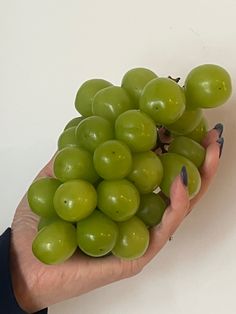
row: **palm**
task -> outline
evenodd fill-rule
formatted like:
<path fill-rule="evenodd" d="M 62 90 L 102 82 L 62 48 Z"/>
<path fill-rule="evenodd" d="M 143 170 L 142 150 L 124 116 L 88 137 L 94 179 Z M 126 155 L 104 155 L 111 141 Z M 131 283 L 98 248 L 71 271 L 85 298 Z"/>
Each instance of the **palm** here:
<path fill-rule="evenodd" d="M 137 261 L 122 261 L 112 256 L 96 259 L 88 257 L 81 252 L 75 255 L 64 263 L 59 265 L 47 265 L 43 264 L 36 259 L 32 253 L 32 242 L 37 232 L 38 217 L 34 213 L 30 211 L 26 196 L 24 196 L 17 209 L 12 225 L 12 269 L 17 270 L 20 264 L 19 274 L 15 277 L 19 282 L 15 281 L 15 286 L 21 286 L 20 291 L 16 291 L 16 294 L 21 293 L 22 289 L 22 279 L 25 284 L 24 288 L 28 290 L 25 295 L 33 295 L 32 300 L 37 294 L 37 299 L 42 294 L 44 298 L 50 295 L 50 299 L 47 304 L 51 303 L 51 291 L 57 291 L 53 303 L 59 302 L 60 300 L 70 298 L 81 294 L 114 281 L 131 275 L 139 271 L 139 265 Z"/>
<path fill-rule="evenodd" d="M 37 232 L 37 228 L 38 218 L 29 208 L 26 196 L 21 201 L 16 211 L 12 226 L 11 264 L 13 285 L 18 302 L 27 310 L 34 311 L 69 298 L 77 296 L 96 288 L 133 275 L 138 273 L 158 252 L 168 240 L 191 209 L 207 190 L 208 186 L 216 171 L 218 163 L 219 146 L 216 142 L 219 134 L 214 130 L 209 132 L 204 141 L 204 145 L 207 149 L 206 159 L 201 171 L 202 179 L 202 184 L 201 191 L 190 203 L 186 191 L 183 187 L 179 176 L 172 186 L 171 201 L 170 205 L 165 212 L 161 223 L 151 231 L 151 239 L 149 247 L 144 256 L 134 261 L 124 261 L 111 256 L 96 259 L 90 258 L 79 252 L 63 264 L 52 266 L 45 265 L 40 262 L 33 256 L 31 248 L 32 242 Z M 37 178 L 52 175 L 52 161 L 39 173 Z"/>

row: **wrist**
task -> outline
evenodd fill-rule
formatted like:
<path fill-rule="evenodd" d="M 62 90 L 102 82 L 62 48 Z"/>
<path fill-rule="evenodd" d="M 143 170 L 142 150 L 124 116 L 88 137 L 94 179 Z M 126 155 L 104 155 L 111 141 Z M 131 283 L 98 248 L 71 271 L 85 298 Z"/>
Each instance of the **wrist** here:
<path fill-rule="evenodd" d="M 34 304 L 34 300 L 32 291 L 33 291 L 32 287 L 30 283 L 30 277 L 29 279 L 26 273 L 25 275 L 23 269 L 27 269 L 18 258 L 17 251 L 15 248 L 14 241 L 14 236 L 12 235 L 11 239 L 10 250 L 9 255 L 10 253 L 10 271 L 11 277 L 12 287 L 16 301 L 21 309 L 27 313 L 33 313 L 38 310 L 36 305 Z"/>

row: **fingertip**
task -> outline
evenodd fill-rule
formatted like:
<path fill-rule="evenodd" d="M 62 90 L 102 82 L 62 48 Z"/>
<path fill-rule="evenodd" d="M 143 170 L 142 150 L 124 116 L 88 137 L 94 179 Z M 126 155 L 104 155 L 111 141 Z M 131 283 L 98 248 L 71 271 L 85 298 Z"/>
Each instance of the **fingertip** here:
<path fill-rule="evenodd" d="M 215 175 L 216 174 L 219 163 L 220 148 L 220 144 L 215 141 L 208 146 L 206 150 L 206 153 L 204 162 L 202 166 L 199 170 L 199 171 L 201 175 L 201 187 L 199 192 L 191 201 L 191 208 L 196 204 L 207 191 L 211 182 Z"/>
<path fill-rule="evenodd" d="M 38 174 L 35 179 L 38 179 L 44 177 L 54 177 L 53 167 L 55 156 L 56 158 L 57 151 L 52 157 L 48 163 L 42 168 Z"/>
<path fill-rule="evenodd" d="M 54 154 L 50 160 L 44 168 L 45 169 L 45 173 L 49 176 L 53 177 L 54 175 L 53 167 L 54 163 L 54 161 L 58 152 L 54 153 Z"/>
<path fill-rule="evenodd" d="M 186 166 L 183 166 L 181 170 L 180 175 L 182 182 L 186 188 L 188 185 L 188 175 L 187 171 Z"/>
<path fill-rule="evenodd" d="M 217 140 L 217 142 L 219 145 L 219 157 L 220 159 L 222 154 L 224 143 L 224 139 L 225 138 L 221 137 Z"/>
<path fill-rule="evenodd" d="M 216 128 L 215 128 L 211 129 L 211 130 L 207 132 L 207 134 L 203 140 L 201 144 L 204 148 L 206 148 L 212 143 L 216 142 L 219 137 L 219 130 Z"/>
<path fill-rule="evenodd" d="M 224 125 L 222 123 L 218 123 L 214 126 L 213 130 L 214 129 L 218 132 L 218 136 L 219 138 L 223 136 L 222 135 L 224 130 Z"/>
<path fill-rule="evenodd" d="M 176 177 L 171 186 L 170 193 L 170 201 L 172 205 L 177 203 L 179 204 L 183 201 L 185 202 L 189 197 L 189 195 L 187 185 L 188 178 L 187 177 L 187 172 L 186 167 L 183 167 L 181 170 L 180 174 Z"/>

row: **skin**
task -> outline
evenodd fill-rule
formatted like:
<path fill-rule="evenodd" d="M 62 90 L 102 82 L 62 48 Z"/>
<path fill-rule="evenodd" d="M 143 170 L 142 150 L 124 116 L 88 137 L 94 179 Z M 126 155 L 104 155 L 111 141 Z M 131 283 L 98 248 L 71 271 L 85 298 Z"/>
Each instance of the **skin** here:
<path fill-rule="evenodd" d="M 72 258 L 62 264 L 54 266 L 48 266 L 41 263 L 33 256 L 31 248 L 33 238 L 37 232 L 38 217 L 31 211 L 28 205 L 26 196 L 24 196 L 16 210 L 12 226 L 11 249 L 11 268 L 13 289 L 17 300 L 22 309 L 31 313 L 54 304 L 70 298 L 76 297 L 97 288 L 125 278 L 133 276 L 141 272 L 144 267 L 153 259 L 164 246 L 195 205 L 202 197 L 206 193 L 213 178 L 216 173 L 219 161 L 219 145 L 216 141 L 218 138 L 218 132 L 213 129 L 208 133 L 203 142 L 203 144 L 207 151 L 205 161 L 201 169 L 202 185 L 199 194 L 193 199 L 189 201 L 187 189 L 183 184 L 179 175 L 172 184 L 170 196 L 170 203 L 163 216 L 161 223 L 150 230 L 150 245 L 144 256 L 133 261 L 121 260 L 113 256 L 96 259 L 88 257 L 80 253 L 75 254 Z M 37 177 L 52 176 L 52 170 L 53 158 L 40 172 Z"/>

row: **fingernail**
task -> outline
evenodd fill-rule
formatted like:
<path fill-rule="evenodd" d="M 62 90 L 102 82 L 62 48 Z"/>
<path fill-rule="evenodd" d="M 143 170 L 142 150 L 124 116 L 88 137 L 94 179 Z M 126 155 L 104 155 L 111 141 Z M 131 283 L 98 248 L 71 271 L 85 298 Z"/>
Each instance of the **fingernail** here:
<path fill-rule="evenodd" d="M 219 135 L 219 139 L 221 137 L 224 129 L 224 127 L 222 123 L 217 123 L 214 128 L 216 131 L 217 129 L 217 131 Z"/>
<path fill-rule="evenodd" d="M 180 173 L 181 179 L 183 184 L 187 187 L 188 185 L 188 177 L 187 170 L 185 166 L 183 166 Z"/>
<path fill-rule="evenodd" d="M 224 139 L 225 138 L 221 137 L 216 141 L 218 143 L 220 147 L 219 152 L 219 159 L 221 157 L 224 144 Z"/>

